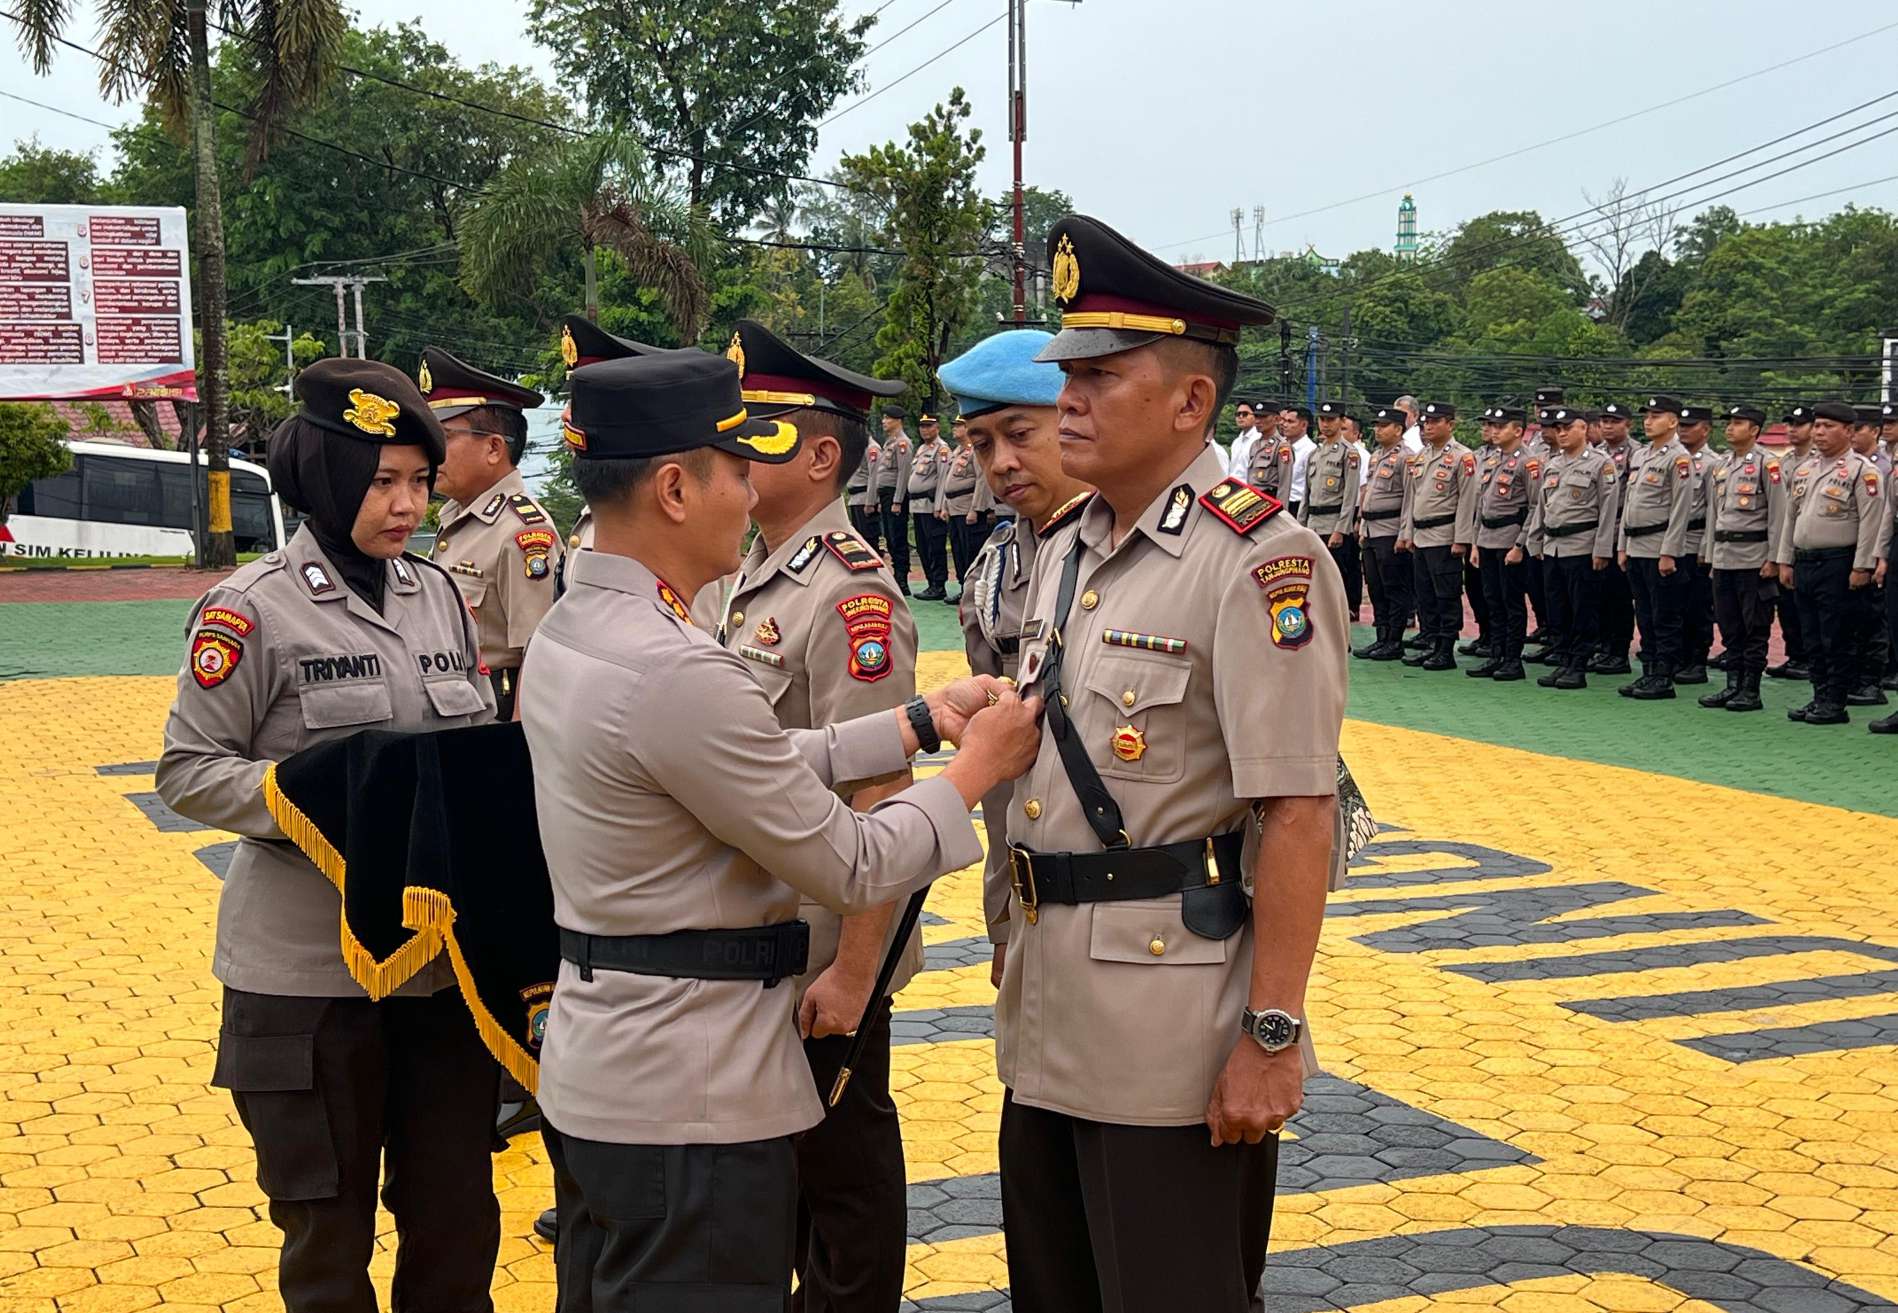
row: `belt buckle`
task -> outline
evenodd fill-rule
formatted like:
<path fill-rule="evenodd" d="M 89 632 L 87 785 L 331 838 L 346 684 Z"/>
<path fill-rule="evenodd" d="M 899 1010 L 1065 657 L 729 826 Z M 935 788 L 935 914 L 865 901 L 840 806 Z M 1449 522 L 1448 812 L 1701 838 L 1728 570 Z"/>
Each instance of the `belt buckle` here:
<path fill-rule="evenodd" d="M 1009 851 L 1009 877 L 1014 892 L 1030 925 L 1037 924 L 1039 901 L 1032 868 L 1032 857 L 1026 849 L 1011 844 Z"/>

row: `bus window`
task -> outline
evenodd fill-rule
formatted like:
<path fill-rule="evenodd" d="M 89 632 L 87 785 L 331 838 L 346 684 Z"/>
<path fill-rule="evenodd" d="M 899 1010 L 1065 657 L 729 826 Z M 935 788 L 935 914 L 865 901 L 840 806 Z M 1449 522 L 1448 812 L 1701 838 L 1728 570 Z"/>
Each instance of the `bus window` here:
<path fill-rule="evenodd" d="M 84 458 L 81 470 L 85 519 L 102 523 L 161 526 L 166 524 L 165 510 L 156 475 L 158 466 L 153 462 Z"/>
<path fill-rule="evenodd" d="M 270 551 L 279 546 L 275 539 L 275 529 L 271 513 L 271 500 L 266 481 L 256 473 L 235 469 L 232 473 L 232 519 L 237 551 Z"/>
<path fill-rule="evenodd" d="M 52 518 L 79 519 L 82 511 L 80 466 L 85 457 L 75 457 L 73 465 L 60 475 L 34 481 L 21 491 L 14 509 L 19 514 Z"/>

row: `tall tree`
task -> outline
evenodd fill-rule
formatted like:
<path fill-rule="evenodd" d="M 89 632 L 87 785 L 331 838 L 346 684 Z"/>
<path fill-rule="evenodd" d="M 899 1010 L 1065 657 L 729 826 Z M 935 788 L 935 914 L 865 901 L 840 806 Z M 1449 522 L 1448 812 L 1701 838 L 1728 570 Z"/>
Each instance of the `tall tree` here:
<path fill-rule="evenodd" d="M 1560 234 L 1535 211 L 1496 211 L 1473 218 L 1460 226 L 1432 267 L 1450 279 L 1457 288 L 1467 286 L 1478 274 L 1501 268 L 1520 269 L 1546 278 L 1564 290 L 1575 304 L 1583 303 L 1591 289 L 1579 263 Z"/>
<path fill-rule="evenodd" d="M 986 154 L 979 130 L 964 127 L 972 112 L 962 88 L 956 87 L 945 105 L 937 105 L 924 119 L 910 126 L 906 143 L 889 142 L 842 160 L 841 175 L 882 199 L 886 207 L 885 238 L 901 253 L 883 324 L 877 334 L 878 372 L 906 380 L 917 398 L 934 398 L 937 372 L 952 340 L 974 310 L 984 263 L 984 240 L 995 217 L 976 185 L 976 169 Z"/>
<path fill-rule="evenodd" d="M 103 199 L 97 163 L 91 154 L 42 147 L 34 136 L 16 142 L 13 154 L 0 159 L 0 197 L 10 202 L 28 204 L 93 204 Z"/>
<path fill-rule="evenodd" d="M 201 549 L 202 564 L 212 567 L 234 566 L 227 418 L 226 272 L 209 35 L 211 0 L 146 0 L 105 6 L 101 36 L 101 90 L 117 103 L 147 95 L 169 129 L 191 139 L 194 165 L 197 277 L 203 349 L 199 363 L 208 471 L 208 540 Z M 217 0 L 218 23 L 241 46 L 250 76 L 250 160 L 262 160 L 282 117 L 314 97 L 330 74 L 347 22 L 338 0 Z M 72 8 L 62 0 L 25 0 L 13 17 L 21 44 L 38 75 L 50 72 L 54 51 Z"/>
<path fill-rule="evenodd" d="M 73 455 L 65 443 L 71 426 L 50 407 L 42 404 L 0 403 L 0 526 L 4 525 L 17 493 L 33 480 L 56 476 L 70 467 Z"/>
<path fill-rule="evenodd" d="M 841 95 L 861 85 L 855 68 L 873 17 L 845 21 L 840 0 L 774 0 L 770 3 L 705 5 L 696 0 L 533 0 L 528 21 L 533 38 L 555 54 L 562 85 L 579 94 L 605 124 L 635 133 L 654 147 L 655 162 L 684 186 L 690 204 L 707 209 L 731 229 L 751 222 L 785 184 L 782 175 L 804 172 L 817 141 L 819 121 Z"/>

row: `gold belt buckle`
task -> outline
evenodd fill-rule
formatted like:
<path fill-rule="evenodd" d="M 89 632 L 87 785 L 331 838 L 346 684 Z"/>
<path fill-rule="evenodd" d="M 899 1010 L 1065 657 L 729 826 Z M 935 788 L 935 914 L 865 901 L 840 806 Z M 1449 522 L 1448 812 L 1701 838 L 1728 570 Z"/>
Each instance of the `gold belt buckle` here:
<path fill-rule="evenodd" d="M 1030 926 L 1038 922 L 1038 897 L 1032 869 L 1032 859 L 1026 850 L 1012 845 L 1009 850 L 1009 875 L 1012 887 Z"/>

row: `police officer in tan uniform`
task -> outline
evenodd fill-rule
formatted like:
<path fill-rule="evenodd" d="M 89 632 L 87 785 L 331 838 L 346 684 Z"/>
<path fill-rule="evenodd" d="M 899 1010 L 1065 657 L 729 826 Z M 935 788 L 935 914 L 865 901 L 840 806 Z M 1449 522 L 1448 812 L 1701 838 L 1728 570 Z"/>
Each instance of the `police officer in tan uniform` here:
<path fill-rule="evenodd" d="M 198 601 L 187 627 L 189 646 L 155 774 L 158 793 L 180 815 L 241 836 L 221 889 L 212 970 L 225 989 L 213 1085 L 229 1090 L 257 1153 L 257 1183 L 283 1236 L 277 1284 L 289 1313 L 373 1312 L 379 1304 L 368 1271 L 376 1246 L 378 1187 L 398 1227 L 393 1299 L 406 1308 L 485 1310 L 501 1232 L 489 1148 L 498 1074 L 441 956 L 382 1001 L 370 1001 L 343 960 L 340 888 L 285 838 L 266 803 L 272 765 L 311 745 L 368 730 L 425 731 L 489 722 L 495 709 L 473 622 L 447 573 L 403 550 L 426 510 L 430 482 L 443 457 L 442 428 L 406 375 L 382 362 L 325 359 L 300 372 L 293 387 L 301 409 L 272 434 L 268 462 L 278 494 L 309 517 L 288 545 L 240 568 Z"/>
<path fill-rule="evenodd" d="M 1360 517 L 1360 532 L 1375 621 L 1375 642 L 1354 651 L 1353 656 L 1376 661 L 1402 660 L 1403 634 L 1413 608 L 1413 573 L 1410 561 L 1396 551 L 1411 487 L 1407 467 L 1409 456 L 1401 441 L 1409 420 L 1406 412 L 1394 406 L 1379 408 L 1374 414 L 1374 436 L 1377 446 L 1368 463 Z"/>
<path fill-rule="evenodd" d="M 968 662 L 975 673 L 1017 679 L 1027 594 L 1042 541 L 1076 517 L 1092 489 L 1062 471 L 1056 402 L 1064 380 L 1058 366 L 1034 359 L 1052 338 L 1046 331 L 1026 329 L 999 332 L 943 366 L 938 375 L 967 424 L 966 440 L 995 499 L 1016 513 L 1001 522 L 975 557 L 958 608 Z M 1007 814 L 1013 785 L 1006 785 L 984 799 L 982 811 L 987 853 L 984 869 L 984 911 L 991 941 L 995 946 L 991 977 L 999 987 L 1009 930 L 1011 889 L 1008 878 Z"/>
<path fill-rule="evenodd" d="M 1249 1307 L 1266 1259 L 1279 1130 L 1302 1101 L 1305 985 L 1322 915 L 1337 815 L 1337 747 L 1344 702 L 1347 631 L 1342 579 L 1319 539 L 1266 496 L 1228 477 L 1209 435 L 1235 374 L 1240 328 L 1272 320 L 1267 304 L 1181 274 L 1091 218 L 1068 216 L 1053 226 L 1048 245 L 1063 329 L 1041 354 L 1068 374 L 1060 399 L 1063 469 L 1100 489 L 1072 522 L 1041 543 L 1022 638 L 1022 690 L 1046 696 L 1045 739 L 1036 765 L 1018 782 L 1007 826 L 1016 899 L 998 1008 L 998 1073 L 1005 1086 L 999 1161 L 1012 1295 L 1018 1307 L 1037 1310 L 1193 1309 L 1198 1313 L 1239 1313 Z"/>
<path fill-rule="evenodd" d="M 1477 492 L 1477 456 L 1454 439 L 1456 411 L 1449 403 L 1429 402 L 1422 407 L 1424 450 L 1411 456 L 1408 465 L 1410 495 L 1396 550 L 1411 552 L 1421 645 L 1417 651 L 1403 658 L 1404 664 L 1434 671 L 1456 668 L 1454 647 L 1462 622 L 1460 558 L 1468 554 L 1467 546 L 1456 546 L 1457 524 Z"/>
<path fill-rule="evenodd" d="M 1768 667 L 1766 674 L 1773 679 L 1810 680 L 1809 649 L 1800 621 L 1799 607 L 1791 589 L 1782 586 L 1779 591 L 1776 609 L 1782 635 L 1785 658 L 1780 664 Z M 1815 459 L 1812 407 L 1806 403 L 1788 407 L 1783 418 L 1788 430 L 1788 445 L 1780 456 L 1783 484 L 1790 489 L 1805 462 Z"/>
<path fill-rule="evenodd" d="M 1634 455 L 1625 489 L 1617 557 L 1630 581 L 1642 641 L 1642 677 L 1617 689 L 1619 694 L 1639 701 L 1675 698 L 1673 675 L 1681 666 L 1686 577 L 1677 557 L 1664 550 L 1670 533 L 1677 550 L 1684 541 L 1694 495 L 1694 460 L 1677 438 L 1682 403 L 1670 396 L 1658 393 L 1648 398 L 1642 413 L 1650 444 Z"/>
<path fill-rule="evenodd" d="M 882 407 L 883 437 L 879 456 L 872 464 L 870 481 L 878 516 L 878 535 L 869 540 L 874 544 L 880 536 L 882 550 L 894 573 L 901 593 L 908 596 L 909 540 L 907 489 L 914 445 L 905 427 L 908 411 L 900 405 L 889 403 Z"/>
<path fill-rule="evenodd" d="M 839 494 L 847 472 L 859 466 L 873 400 L 902 392 L 903 383 L 874 379 L 799 352 L 755 321 L 740 320 L 727 355 L 740 364 L 743 395 L 749 413 L 793 424 L 801 437 L 796 455 L 784 464 L 757 464 L 751 473 L 757 534 L 730 591 L 716 635 L 764 687 L 778 721 L 785 729 L 809 729 L 900 706 L 915 694 L 917 629 L 888 568 L 852 531 Z M 899 1122 L 889 1089 L 890 1003 L 887 995 L 876 1002 L 863 1054 L 839 1104 L 798 1141 L 799 1221 L 796 1309 L 812 1311 L 890 1313 L 901 1301 L 906 1246 L 905 1171 Z M 817 1089 L 829 1091 L 848 1053 L 850 1033 L 864 1014 L 891 934 L 894 903 L 841 918 L 807 895 L 797 914 L 812 927 L 809 963 L 796 980 L 800 1031 Z M 849 783 L 839 792 L 860 812 L 908 785 L 907 771 Z M 920 930 L 912 929 L 887 993 L 899 992 L 923 965 Z M 934 456 L 928 439 L 918 449 L 919 462 Z"/>
<path fill-rule="evenodd" d="M 1495 445 L 1479 466 L 1476 495 L 1469 500 L 1457 528 L 1458 541 L 1473 549 L 1480 581 L 1491 620 L 1491 655 L 1481 664 L 1465 671 L 1466 676 L 1511 683 L 1525 678 L 1521 657 L 1527 630 L 1527 554 L 1519 549 L 1533 489 L 1542 471 L 1542 458 L 1527 451 L 1522 441 L 1526 414 L 1520 407 L 1498 405 L 1485 412 L 1489 419 L 1486 429 Z"/>
<path fill-rule="evenodd" d="M 1710 447 L 1712 412 L 1709 407 L 1684 405 L 1679 437 L 1694 462 L 1690 493 L 1682 525 L 1671 524 L 1663 542 L 1663 552 L 1675 557 L 1685 578 L 1682 602 L 1682 668 L 1676 672 L 1674 683 L 1681 686 L 1707 683 L 1707 665 L 1713 637 L 1713 602 L 1707 538 L 1709 515 L 1707 496 L 1712 471 L 1720 458 Z"/>
<path fill-rule="evenodd" d="M 1630 674 L 1629 653 L 1634 635 L 1634 609 L 1628 578 L 1612 549 L 1607 553 L 1608 563 L 1599 573 L 1599 650 L 1588 662 L 1588 672 L 1602 674 Z M 1609 401 L 1599 408 L 1602 451 L 1613 461 L 1619 487 L 1626 492 L 1633 454 L 1640 448 L 1630 438 L 1631 410 L 1621 402 Z M 1617 518 L 1625 509 L 1624 503 L 1617 501 Z"/>
<path fill-rule="evenodd" d="M 1814 695 L 1810 703 L 1788 711 L 1788 718 L 1810 724 L 1848 723 L 1847 701 L 1854 672 L 1850 612 L 1853 591 L 1872 586 L 1885 519 L 1884 484 L 1872 462 L 1850 448 L 1853 407 L 1829 400 L 1813 406 L 1815 453 L 1795 471 L 1775 553 L 1780 585 L 1794 590 L 1809 648 Z"/>
<path fill-rule="evenodd" d="M 1725 426 L 1729 452 L 1710 469 L 1707 499 L 1709 523 L 1707 538 L 1716 613 L 1727 658 L 1725 688 L 1699 698 L 1700 706 L 1738 711 L 1762 710 L 1759 693 L 1778 588 L 1777 568 L 1771 560 L 1787 502 L 1781 460 L 1756 446 L 1766 413 L 1756 406 L 1740 405 L 1730 408 Z"/>
<path fill-rule="evenodd" d="M 1257 489 L 1282 501 L 1289 497 L 1295 454 L 1293 440 L 1284 433 L 1283 408 L 1269 407 L 1262 411 L 1263 431 L 1251 450 L 1245 471 L 1232 471 Z"/>
<path fill-rule="evenodd" d="M 1534 484 L 1521 550 L 1541 559 L 1551 630 L 1558 638 L 1551 654 L 1556 669 L 1537 679 L 1538 686 L 1564 690 L 1585 689 L 1590 658 L 1597 652 L 1599 585 L 1613 559 L 1621 481 L 1606 447 L 1587 443 L 1587 417 L 1574 407 L 1558 406 L 1544 412 L 1542 427 L 1556 450 Z"/>
<path fill-rule="evenodd" d="M 935 514 L 939 491 L 953 454 L 949 444 L 942 438 L 938 421 L 933 417 L 926 417 L 920 424 L 921 440 L 912 453 L 908 492 L 916 544 L 927 583 L 926 590 L 917 595 L 918 600 L 946 601 L 949 525 Z"/>
<path fill-rule="evenodd" d="M 808 960 L 810 926 L 796 919 L 800 890 L 847 915 L 902 897 L 981 855 L 967 809 L 1033 758 L 1035 704 L 970 678 L 929 697 L 825 729 L 784 731 L 749 658 L 724 650 L 688 616 L 697 592 L 737 567 L 751 501 L 746 461 L 791 462 L 799 437 L 787 423 L 750 417 L 734 362 L 689 350 L 598 364 L 573 374 L 570 435 L 578 486 L 595 510 L 596 546 L 575 559 L 569 590 L 543 623 L 523 671 L 522 722 L 535 762 L 535 797 L 564 956 L 547 1020 L 538 1087 L 559 1208 L 559 1310 L 636 1308 L 779 1309 L 789 1300 L 797 1203 L 796 1137 L 823 1117 L 797 1027 L 793 980 Z M 862 814 L 835 792 L 853 782 L 900 777 L 916 750 L 933 750 L 944 733 L 959 737 L 962 748 L 944 771 Z M 889 664 L 873 608 L 854 608 L 851 659 L 866 671 Z"/>
<path fill-rule="evenodd" d="M 1350 613 L 1355 620 L 1361 603 L 1362 573 L 1357 528 L 1363 462 L 1357 447 L 1344 436 L 1344 403 L 1329 400 L 1318 405 L 1321 443 L 1307 459 L 1307 495 L 1297 517 L 1323 539 L 1343 579 Z"/>
<path fill-rule="evenodd" d="M 971 563 L 985 536 L 982 529 L 992 511 L 994 500 L 973 453 L 965 441 L 954 447 L 937 493 L 935 514 L 947 527 L 959 587 L 966 587 Z"/>
<path fill-rule="evenodd" d="M 436 477 L 436 491 L 444 497 L 432 559 L 452 576 L 476 619 L 484 662 L 494 683 L 499 719 L 512 719 L 519 668 L 532 632 L 555 599 L 555 578 L 565 550 L 550 515 L 527 492 L 518 468 L 527 440 L 526 410 L 542 405 L 543 395 L 470 367 L 444 350 L 425 347 L 416 381 L 446 436 L 446 456 Z"/>

